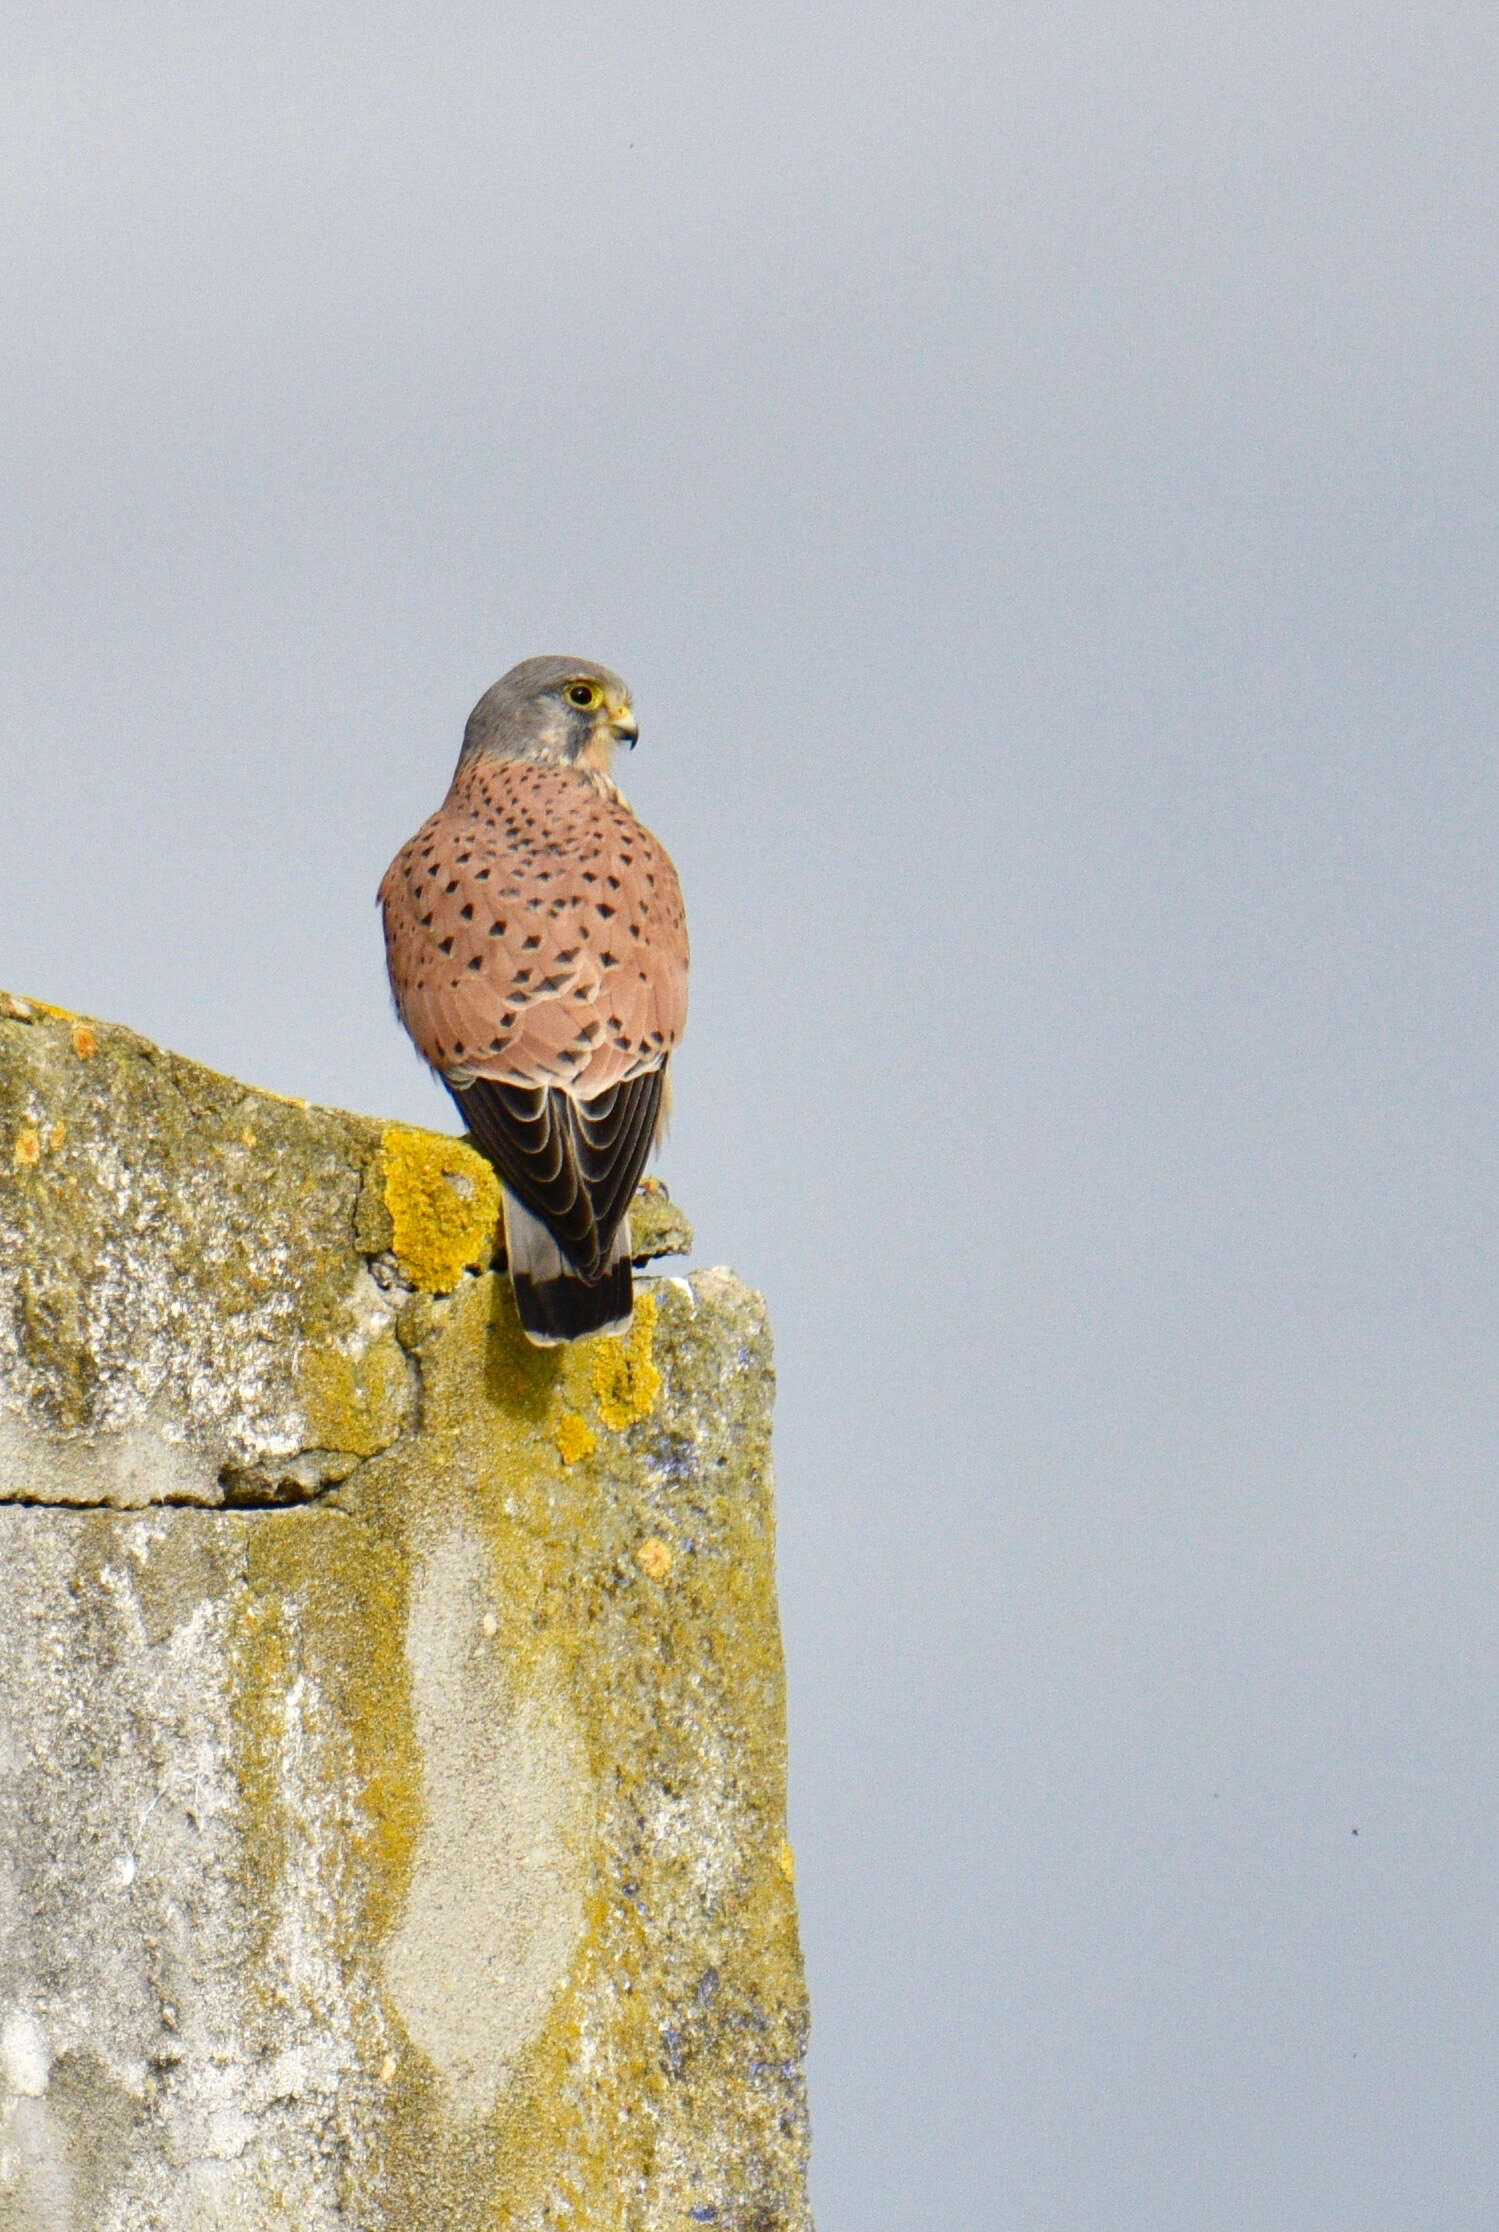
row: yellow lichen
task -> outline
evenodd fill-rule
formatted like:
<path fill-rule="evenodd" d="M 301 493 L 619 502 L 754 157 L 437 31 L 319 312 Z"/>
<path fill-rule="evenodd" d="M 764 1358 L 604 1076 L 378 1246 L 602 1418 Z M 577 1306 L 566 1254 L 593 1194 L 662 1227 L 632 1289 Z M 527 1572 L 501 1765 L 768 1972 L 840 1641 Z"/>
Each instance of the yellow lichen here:
<path fill-rule="evenodd" d="M 67 1132 L 65 1123 L 59 1120 L 50 1127 L 46 1144 L 51 1152 L 59 1152 L 66 1142 Z"/>
<path fill-rule="evenodd" d="M 574 1412 L 567 1412 L 558 1420 L 554 1433 L 554 1440 L 564 1463 L 570 1465 L 593 1453 L 597 1446 L 597 1439 L 582 1417 Z"/>
<path fill-rule="evenodd" d="M 782 1840 L 775 1853 L 775 1862 L 780 1872 L 788 1883 L 795 1884 L 796 1865 L 794 1851 L 789 1841 Z"/>
<path fill-rule="evenodd" d="M 27 1126 L 21 1129 L 17 1135 L 13 1146 L 12 1159 L 16 1167 L 33 1167 L 39 1162 L 42 1150 L 40 1134 L 35 1127 Z"/>
<path fill-rule="evenodd" d="M 75 1054 L 83 1061 L 91 1058 L 98 1052 L 98 1039 L 93 1029 L 83 1022 L 74 1022 L 71 1032 L 71 1040 Z"/>
<path fill-rule="evenodd" d="M 598 1342 L 592 1364 L 592 1384 L 601 1419 L 616 1432 L 652 1413 L 662 1388 L 661 1374 L 652 1361 L 652 1346 L 658 1306 L 653 1293 L 637 1297 L 631 1329 L 625 1339 L 609 1338 Z"/>
<path fill-rule="evenodd" d="M 649 1577 L 657 1581 L 664 1581 L 670 1572 L 673 1561 L 673 1553 L 669 1545 L 659 1537 L 648 1537 L 638 1547 L 636 1553 L 637 1562 Z"/>
<path fill-rule="evenodd" d="M 393 1125 L 383 1133 L 384 1198 L 393 1226 L 392 1248 L 406 1276 L 422 1291 L 439 1294 L 452 1291 L 466 1269 L 480 1267 L 489 1260 L 500 1207 L 500 1189 L 492 1169 L 481 1156 L 455 1139 Z"/>

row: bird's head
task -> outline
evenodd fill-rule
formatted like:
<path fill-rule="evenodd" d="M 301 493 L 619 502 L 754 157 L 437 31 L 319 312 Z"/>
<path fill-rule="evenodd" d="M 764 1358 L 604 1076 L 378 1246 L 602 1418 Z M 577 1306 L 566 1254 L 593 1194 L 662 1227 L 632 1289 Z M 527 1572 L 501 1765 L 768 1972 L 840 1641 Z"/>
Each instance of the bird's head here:
<path fill-rule="evenodd" d="M 621 742 L 634 746 L 638 731 L 627 685 L 619 675 L 593 661 L 565 656 L 544 656 L 522 661 L 490 688 L 475 706 L 466 726 L 460 764 L 479 753 L 499 758 L 583 763 L 607 777 L 614 747 Z"/>

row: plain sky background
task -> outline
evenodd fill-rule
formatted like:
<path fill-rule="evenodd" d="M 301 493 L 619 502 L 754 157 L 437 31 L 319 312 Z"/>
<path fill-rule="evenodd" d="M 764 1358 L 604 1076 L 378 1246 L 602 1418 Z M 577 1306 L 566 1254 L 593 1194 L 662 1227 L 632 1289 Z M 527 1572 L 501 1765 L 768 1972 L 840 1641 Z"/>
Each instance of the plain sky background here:
<path fill-rule="evenodd" d="M 679 861 L 695 938 L 694 1010 L 663 1174 L 696 1221 L 701 1261 L 730 1261 L 768 1292 L 778 1339 L 781 1581 L 791 1683 L 792 1811 L 814 2011 L 815 2194 L 821 2231 L 1490 2232 L 1499 2219 L 1499 1893 L 1494 1044 L 1499 8 L 1296 0 L 950 5 L 304 5 L 28 4 L 6 7 L 0 62 L 0 982 L 137 1028 L 266 1087 L 452 1127 L 389 1014 L 372 894 L 389 856 L 443 793 L 471 702 L 515 658 L 557 648 L 605 658 L 633 680 L 644 731 L 627 787 Z"/>

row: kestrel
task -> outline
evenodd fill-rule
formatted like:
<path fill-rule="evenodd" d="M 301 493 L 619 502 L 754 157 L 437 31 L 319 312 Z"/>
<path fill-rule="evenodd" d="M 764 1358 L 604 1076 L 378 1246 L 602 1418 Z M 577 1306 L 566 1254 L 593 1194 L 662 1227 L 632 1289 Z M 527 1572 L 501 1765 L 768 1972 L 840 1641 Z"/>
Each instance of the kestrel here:
<path fill-rule="evenodd" d="M 502 1183 L 506 1248 L 521 1323 L 532 1342 L 548 1345 L 628 1325 L 633 1303 L 627 1207 L 666 1117 L 668 1062 L 685 1026 L 688 956 L 686 924 L 677 875 L 662 845 L 637 820 L 610 775 L 615 743 L 634 745 L 638 732 L 627 685 L 607 668 L 573 657 L 539 657 L 519 663 L 480 699 L 467 723 L 457 768 L 444 802 L 394 859 L 380 886 L 390 980 L 399 1014 L 419 1053 L 440 1078 Z"/>

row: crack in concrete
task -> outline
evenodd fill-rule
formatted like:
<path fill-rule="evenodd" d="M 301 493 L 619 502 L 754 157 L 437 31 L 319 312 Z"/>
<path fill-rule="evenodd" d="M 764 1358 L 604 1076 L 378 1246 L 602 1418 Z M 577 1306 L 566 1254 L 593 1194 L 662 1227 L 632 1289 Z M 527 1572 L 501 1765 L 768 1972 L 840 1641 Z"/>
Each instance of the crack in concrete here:
<path fill-rule="evenodd" d="M 61 1499 L 14 1493 L 0 1497 L 0 1510 L 29 1509 L 51 1512 L 108 1512 L 120 1517 L 143 1517 L 154 1511 L 167 1509 L 197 1511 L 208 1517 L 228 1517 L 267 1512 L 290 1514 L 311 1509 L 334 1511 L 349 1520 L 356 1516 L 333 1499 L 351 1476 L 322 1490 L 290 1498 L 250 1497 L 213 1503 L 189 1496 L 167 1493 L 144 1504 L 123 1504 L 105 1499 Z"/>

